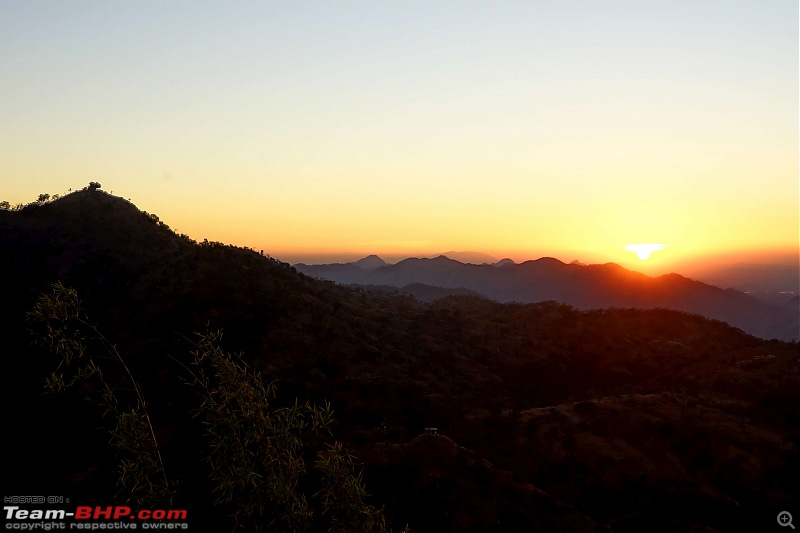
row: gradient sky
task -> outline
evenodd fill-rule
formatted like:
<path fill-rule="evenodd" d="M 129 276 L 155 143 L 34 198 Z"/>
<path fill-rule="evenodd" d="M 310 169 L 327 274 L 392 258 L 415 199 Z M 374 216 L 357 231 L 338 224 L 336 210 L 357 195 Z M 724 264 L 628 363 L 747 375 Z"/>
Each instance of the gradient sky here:
<path fill-rule="evenodd" d="M 30 202 L 40 193 L 62 193 L 94 180 L 190 236 L 261 248 L 278 258 L 293 261 L 308 253 L 402 256 L 469 249 L 521 260 L 548 255 L 569 261 L 640 263 L 624 246 L 631 243 L 666 243 L 648 265 L 713 254 L 775 251 L 798 252 L 798 1 L 683 1 L 375 2 L 2 1 L 0 9 L 0 200 Z"/>

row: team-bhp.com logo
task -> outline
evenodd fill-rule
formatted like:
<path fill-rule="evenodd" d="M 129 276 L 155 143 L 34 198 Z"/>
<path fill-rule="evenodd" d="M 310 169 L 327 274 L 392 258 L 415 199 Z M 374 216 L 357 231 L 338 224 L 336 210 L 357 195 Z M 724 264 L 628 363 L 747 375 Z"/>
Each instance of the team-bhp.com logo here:
<path fill-rule="evenodd" d="M 188 525 L 185 521 L 188 514 L 186 510 L 174 509 L 167 510 L 159 509 L 154 510 L 146 509 L 135 511 L 129 506 L 76 506 L 73 512 L 62 509 L 23 509 L 18 506 L 6 505 L 4 511 L 6 522 L 6 529 L 26 530 L 77 529 L 180 529 L 188 529 Z"/>

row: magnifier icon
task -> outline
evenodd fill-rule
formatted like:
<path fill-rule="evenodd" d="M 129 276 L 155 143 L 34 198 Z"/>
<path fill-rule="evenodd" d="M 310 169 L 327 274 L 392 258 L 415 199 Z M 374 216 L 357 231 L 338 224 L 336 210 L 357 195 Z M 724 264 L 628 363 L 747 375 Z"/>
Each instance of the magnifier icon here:
<path fill-rule="evenodd" d="M 789 512 L 783 511 L 778 514 L 777 518 L 778 524 L 784 527 L 788 526 L 795 530 L 794 524 L 793 526 L 792 521 L 793 520 L 792 516 Z"/>

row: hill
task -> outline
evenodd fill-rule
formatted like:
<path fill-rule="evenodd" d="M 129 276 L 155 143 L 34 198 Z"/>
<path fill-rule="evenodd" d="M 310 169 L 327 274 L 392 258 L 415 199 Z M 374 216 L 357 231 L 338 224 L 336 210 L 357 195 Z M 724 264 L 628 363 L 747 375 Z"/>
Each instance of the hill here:
<path fill-rule="evenodd" d="M 652 277 L 625 269 L 615 264 L 594 265 L 566 264 L 552 257 L 517 264 L 505 260 L 501 265 L 479 265 L 462 263 L 444 256 L 431 259 L 410 258 L 395 264 L 367 270 L 353 268 L 355 264 L 323 265 L 294 265 L 299 271 L 311 276 L 347 284 L 403 286 L 418 283 L 450 289 L 467 289 L 497 301 L 529 303 L 552 300 L 568 304 L 580 309 L 617 308 L 666 308 L 689 312 L 724 321 L 760 337 L 787 340 L 800 338 L 800 308 L 769 303 L 732 289 L 726 290 L 675 274 Z"/>
<path fill-rule="evenodd" d="M 756 338 L 722 322 L 679 311 L 622 309 L 581 310 L 558 302 L 502 303 L 471 295 L 452 295 L 426 303 L 407 295 L 342 286 L 303 275 L 290 266 L 247 249 L 191 241 L 124 200 L 89 189 L 46 204 L 0 213 L 0 280 L 2 291 L 4 421 L 15 431 L 8 441 L 2 475 L 10 494 L 64 494 L 89 504 L 113 500 L 114 486 L 106 434 L 98 429 L 97 414 L 76 396 L 42 396 L 42 382 L 54 366 L 51 358 L 33 344 L 25 314 L 51 282 L 60 281 L 78 290 L 84 313 L 127 359 L 150 404 L 156 432 L 164 436 L 163 453 L 193 524 L 227 530 L 226 513 L 208 494 L 208 467 L 199 451 L 202 430 L 193 417 L 185 372 L 194 331 L 222 327 L 226 351 L 242 351 L 247 362 L 277 384 L 279 405 L 330 400 L 337 421 L 333 431 L 363 465 L 368 492 L 395 525 L 410 524 L 414 531 L 740 531 L 775 527 L 776 512 L 797 505 L 796 479 L 800 471 L 800 355 L 797 344 Z M 519 266 L 555 275 L 568 266 L 551 259 Z M 611 266 L 579 271 L 627 280 L 632 274 Z M 428 260 L 439 272 L 461 271 L 463 264 L 441 258 Z M 424 435 L 429 427 L 437 427 L 439 435 Z"/>

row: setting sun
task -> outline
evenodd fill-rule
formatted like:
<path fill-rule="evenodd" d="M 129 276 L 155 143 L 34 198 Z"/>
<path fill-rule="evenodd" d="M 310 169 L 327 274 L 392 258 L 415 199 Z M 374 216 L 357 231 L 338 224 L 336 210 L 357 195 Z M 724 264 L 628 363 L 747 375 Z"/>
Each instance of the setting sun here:
<path fill-rule="evenodd" d="M 667 245 L 654 243 L 641 243 L 637 244 L 630 244 L 625 246 L 624 249 L 628 251 L 635 252 L 638 258 L 643 261 L 648 260 L 653 252 L 659 251 L 664 249 Z"/>

